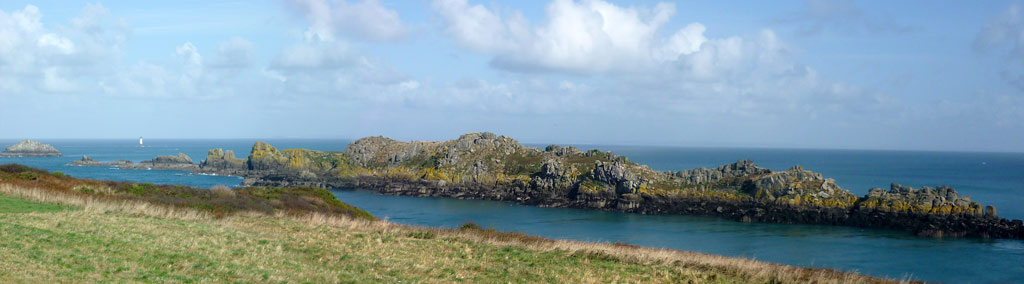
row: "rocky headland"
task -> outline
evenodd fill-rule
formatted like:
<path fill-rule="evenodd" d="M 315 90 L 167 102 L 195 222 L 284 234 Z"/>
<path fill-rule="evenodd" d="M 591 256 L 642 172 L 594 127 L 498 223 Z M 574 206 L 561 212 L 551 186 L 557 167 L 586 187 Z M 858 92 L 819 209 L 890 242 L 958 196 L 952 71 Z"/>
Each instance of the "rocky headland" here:
<path fill-rule="evenodd" d="M 5 147 L 4 151 L 0 153 L 0 157 L 57 157 L 62 156 L 62 153 L 50 145 L 27 139 L 17 144 Z"/>
<path fill-rule="evenodd" d="M 528 205 L 610 210 L 644 214 L 676 214 L 714 216 L 745 222 L 840 225 L 908 231 L 919 235 L 941 237 L 1024 238 L 1024 225 L 1021 220 L 1009 220 L 997 216 L 995 208 L 978 203 L 946 186 L 913 188 L 893 183 L 888 190 L 877 188 L 859 197 L 818 173 L 796 166 L 784 171 L 772 171 L 745 160 L 711 169 L 701 168 L 674 172 L 653 170 L 610 152 L 552 145 L 542 149 L 524 146 L 511 138 L 490 133 L 470 133 L 453 140 L 438 142 L 404 142 L 382 137 L 362 138 L 348 145 L 345 152 L 329 152 L 300 149 L 279 150 L 264 142 L 256 142 L 246 159 L 238 159 L 232 152 L 219 149 L 210 150 L 202 163 L 194 164 L 185 156 L 164 156 L 124 168 L 172 169 L 188 170 L 199 173 L 243 176 L 245 185 L 272 186 L 295 185 L 340 188 L 365 188 L 392 195 L 430 196 L 509 201 Z"/>

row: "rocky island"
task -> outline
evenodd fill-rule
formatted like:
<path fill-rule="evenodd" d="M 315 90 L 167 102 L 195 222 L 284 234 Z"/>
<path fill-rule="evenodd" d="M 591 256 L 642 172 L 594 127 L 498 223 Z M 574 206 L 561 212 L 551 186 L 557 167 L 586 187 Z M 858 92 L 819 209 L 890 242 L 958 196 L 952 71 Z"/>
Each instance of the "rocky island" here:
<path fill-rule="evenodd" d="M 106 166 L 117 167 L 123 169 L 138 169 L 179 170 L 186 170 L 191 171 L 199 169 L 199 165 L 194 163 L 190 157 L 182 153 L 175 156 L 159 156 L 151 160 L 142 161 L 136 164 L 132 161 L 127 160 L 123 160 L 108 162 L 97 161 L 87 156 L 83 156 L 82 159 L 74 161 L 67 164 L 73 166 Z"/>
<path fill-rule="evenodd" d="M 44 144 L 40 142 L 26 139 L 17 144 L 5 147 L 4 151 L 0 153 L 0 157 L 58 157 L 63 155 L 59 151 L 50 145 Z"/>
<path fill-rule="evenodd" d="M 244 176 L 244 185 L 269 186 L 295 185 L 340 188 L 365 188 L 392 195 L 431 196 L 508 201 L 537 206 L 583 208 L 646 214 L 674 214 L 714 216 L 745 222 L 839 225 L 909 231 L 918 235 L 939 237 L 1024 238 L 1024 225 L 1021 220 L 1008 220 L 997 216 L 995 207 L 982 205 L 946 186 L 913 188 L 892 183 L 887 191 L 876 187 L 860 198 L 818 173 L 796 166 L 784 171 L 772 171 L 745 160 L 711 169 L 702 168 L 678 171 L 656 171 L 610 152 L 552 145 L 542 149 L 522 145 L 511 138 L 490 133 L 470 133 L 453 140 L 438 142 L 404 142 L 382 137 L 361 138 L 348 145 L 345 152 L 329 152 L 300 149 L 279 150 L 264 142 L 256 142 L 247 159 L 239 159 L 230 151 L 211 149 L 203 163 L 194 164 L 183 154 L 159 157 L 151 161 L 120 167 L 187 170 L 198 173 Z"/>

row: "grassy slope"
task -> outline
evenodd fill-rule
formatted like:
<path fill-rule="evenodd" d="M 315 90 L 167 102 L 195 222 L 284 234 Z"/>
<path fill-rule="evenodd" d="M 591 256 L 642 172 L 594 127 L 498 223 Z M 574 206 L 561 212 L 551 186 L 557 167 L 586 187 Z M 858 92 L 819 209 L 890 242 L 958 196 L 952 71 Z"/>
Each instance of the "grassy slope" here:
<path fill-rule="evenodd" d="M 74 208 L 57 204 L 41 203 L 26 201 L 22 199 L 10 197 L 4 195 L 0 195 L 0 213 L 18 213 L 41 212 L 45 213 L 52 212 L 58 212 L 62 211 L 73 210 Z"/>
<path fill-rule="evenodd" d="M 261 282 L 384 282 L 438 280 L 462 280 L 504 282 L 561 282 L 630 280 L 673 281 L 689 278 L 683 271 L 665 266 L 646 266 L 551 252 L 537 252 L 514 246 L 500 247 L 459 239 L 421 239 L 399 232 L 319 227 L 282 219 L 246 218 L 207 222 L 182 221 L 112 214 L 91 214 L 84 212 L 0 216 L 0 239 L 4 239 L 0 252 L 6 256 L 0 269 L 0 282 L 85 282 L 102 279 L 116 279 L 133 281 L 184 282 L 226 281 Z"/>
<path fill-rule="evenodd" d="M 445 230 L 400 226 L 381 221 L 370 221 L 323 215 L 304 217 L 281 215 L 271 218 L 261 214 L 242 214 L 218 218 L 174 218 L 167 214 L 148 215 L 143 211 L 133 213 L 91 209 L 92 204 L 75 211 L 61 205 L 28 202 L 3 195 L 0 200 L 19 205 L 10 210 L 0 211 L 0 271 L 0 283 L 88 282 L 100 280 L 158 282 L 427 282 L 529 282 L 590 283 L 631 282 L 766 283 L 775 279 L 784 282 L 818 281 L 828 283 L 886 282 L 858 275 L 825 270 L 815 270 L 700 254 L 612 245 L 547 240 L 528 236 L 473 229 Z"/>
<path fill-rule="evenodd" d="M 754 283 L 781 282 L 858 283 L 888 281 L 831 270 L 802 268 L 720 256 L 619 245 L 554 240 L 469 227 L 457 230 L 402 226 L 378 220 L 361 210 L 343 203 L 325 190 L 306 188 L 195 189 L 183 187 L 82 180 L 16 165 L 0 165 L 0 283 L 96 282 L 102 280 L 142 282 L 471 282 L 671 282 Z"/>

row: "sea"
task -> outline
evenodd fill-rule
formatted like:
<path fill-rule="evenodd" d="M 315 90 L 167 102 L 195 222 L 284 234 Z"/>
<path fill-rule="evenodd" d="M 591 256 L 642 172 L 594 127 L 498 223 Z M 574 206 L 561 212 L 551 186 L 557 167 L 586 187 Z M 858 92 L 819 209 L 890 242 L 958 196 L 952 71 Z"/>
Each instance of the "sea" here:
<path fill-rule="evenodd" d="M 558 208 L 540 208 L 505 202 L 424 197 L 385 196 L 363 189 L 331 189 L 339 199 L 395 223 L 440 227 L 456 227 L 465 222 L 474 222 L 486 228 L 519 232 L 551 238 L 598 242 L 620 242 L 649 247 L 666 248 L 753 259 L 799 266 L 829 268 L 903 280 L 917 280 L 956 283 L 1024 283 L 1024 241 L 917 237 L 907 232 L 834 226 L 741 223 L 710 217 L 663 215 L 644 215 L 616 212 Z M 703 167 L 711 168 L 743 159 L 753 160 L 757 165 L 775 170 L 785 170 L 797 164 L 835 180 L 838 185 L 860 196 L 875 187 L 888 189 L 891 182 L 917 187 L 947 185 L 983 204 L 996 206 L 1001 217 L 1013 219 L 1024 219 L 1024 153 L 940 152 L 911 151 L 724 148 L 661 147 L 597 145 L 574 145 L 584 150 L 595 149 L 611 151 L 657 170 L 674 171 Z M 234 151 L 239 158 L 246 157 L 255 139 L 205 140 L 146 140 L 146 147 L 138 147 L 138 140 L 60 140 L 41 140 L 59 149 L 64 157 L 38 157 L 0 158 L 0 164 L 17 163 L 83 178 L 185 185 L 208 188 L 217 185 L 238 186 L 243 179 L 229 176 L 195 175 L 180 171 L 148 170 L 124 170 L 108 167 L 80 167 L 65 165 L 85 155 L 100 161 L 129 160 L 139 162 L 160 155 L 188 154 L 197 163 L 204 159 L 209 149 L 220 148 Z M 296 148 L 342 152 L 350 140 L 317 139 L 260 139 L 281 149 Z M 0 145 L 14 145 L 18 140 L 0 139 Z"/>

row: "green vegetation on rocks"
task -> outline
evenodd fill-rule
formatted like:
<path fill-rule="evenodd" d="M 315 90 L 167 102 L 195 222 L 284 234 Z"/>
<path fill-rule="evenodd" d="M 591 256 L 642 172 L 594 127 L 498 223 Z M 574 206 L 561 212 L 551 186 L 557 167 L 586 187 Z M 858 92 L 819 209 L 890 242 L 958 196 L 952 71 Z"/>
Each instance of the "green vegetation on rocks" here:
<path fill-rule="evenodd" d="M 226 189 L 232 194 L 222 194 L 206 189 L 174 185 L 156 185 L 149 183 L 139 183 L 89 180 L 72 178 L 65 175 L 54 175 L 44 171 L 20 165 L 0 165 L 0 183 L 49 191 L 57 193 L 85 198 L 117 199 L 141 201 L 181 208 L 191 208 L 219 216 L 240 212 L 256 212 L 266 214 L 289 213 L 318 213 L 349 216 L 359 218 L 374 219 L 369 213 L 339 201 L 328 189 L 307 187 L 261 187 Z"/>

